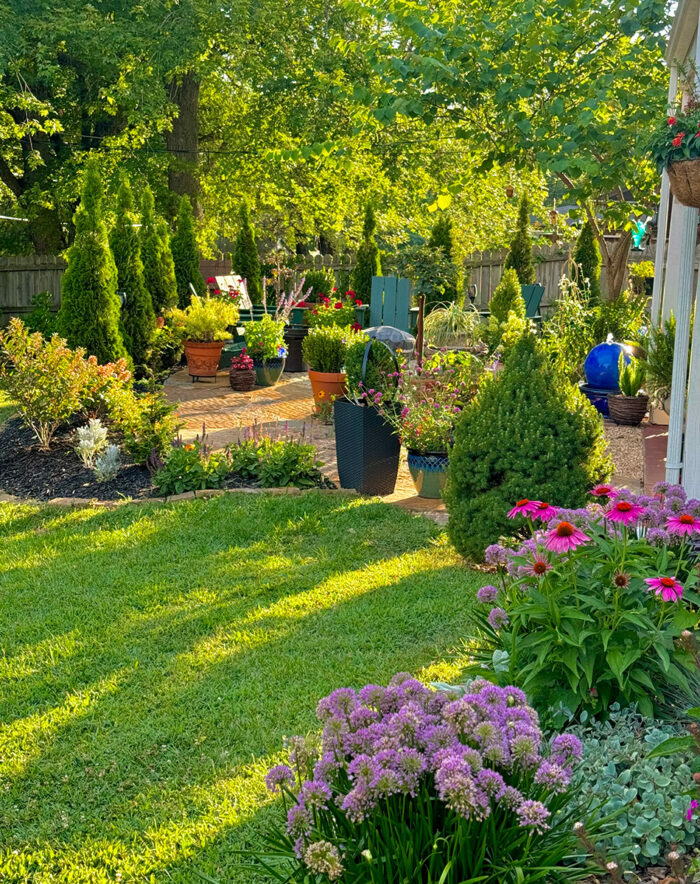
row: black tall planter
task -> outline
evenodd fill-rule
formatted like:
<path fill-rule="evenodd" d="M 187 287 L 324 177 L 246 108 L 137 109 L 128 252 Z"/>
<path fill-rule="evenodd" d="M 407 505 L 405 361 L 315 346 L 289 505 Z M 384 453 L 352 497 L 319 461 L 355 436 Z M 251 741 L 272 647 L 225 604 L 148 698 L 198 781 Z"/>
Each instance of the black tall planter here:
<path fill-rule="evenodd" d="M 334 404 L 336 450 L 340 484 L 342 488 L 352 488 L 363 494 L 384 495 L 393 493 L 397 478 L 400 450 L 400 440 L 373 407 L 358 405 L 346 399 L 337 399 Z"/>
<path fill-rule="evenodd" d="M 291 326 L 287 325 L 285 329 L 285 341 L 288 351 L 287 360 L 285 370 L 288 372 L 302 372 L 306 370 L 303 360 L 302 351 L 302 346 L 304 338 L 308 335 L 309 327 L 299 326 Z"/>

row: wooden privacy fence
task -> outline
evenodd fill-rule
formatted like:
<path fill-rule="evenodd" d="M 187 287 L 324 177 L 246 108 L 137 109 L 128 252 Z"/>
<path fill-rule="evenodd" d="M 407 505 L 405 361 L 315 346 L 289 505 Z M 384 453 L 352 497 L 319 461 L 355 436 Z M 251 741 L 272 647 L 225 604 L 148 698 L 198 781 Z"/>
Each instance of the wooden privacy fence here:
<path fill-rule="evenodd" d="M 11 316 L 15 315 L 21 317 L 32 310 L 32 298 L 40 292 L 48 291 L 52 293 L 54 306 L 58 308 L 60 301 L 61 278 L 66 266 L 62 259 L 54 256 L 13 256 L 11 257 L 0 257 L 0 325 L 5 325 Z"/>

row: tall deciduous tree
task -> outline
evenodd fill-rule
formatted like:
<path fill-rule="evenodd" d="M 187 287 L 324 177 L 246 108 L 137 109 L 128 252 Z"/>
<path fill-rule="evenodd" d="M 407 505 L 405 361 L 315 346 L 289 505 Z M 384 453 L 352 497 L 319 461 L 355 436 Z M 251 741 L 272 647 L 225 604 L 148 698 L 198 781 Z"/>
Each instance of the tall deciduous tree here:
<path fill-rule="evenodd" d="M 196 239 L 193 211 L 189 196 L 180 197 L 176 231 L 171 240 L 171 248 L 177 284 L 177 293 L 179 306 L 185 308 L 190 302 L 192 292 L 190 284 L 194 287 L 195 291 L 198 295 L 204 295 L 206 286 L 199 269 L 199 252 Z"/>
<path fill-rule="evenodd" d="M 128 356 L 120 331 L 120 304 L 117 292 L 117 271 L 109 244 L 107 232 L 102 216 L 102 185 L 96 162 L 92 161 L 86 165 L 81 201 L 74 218 L 76 233 L 75 239 L 67 254 L 67 267 L 62 280 L 62 299 L 57 321 L 58 331 L 72 347 L 82 346 L 102 364 Z"/>
<path fill-rule="evenodd" d="M 177 305 L 177 284 L 168 231 L 165 220 L 156 216 L 154 198 L 151 190 L 148 186 L 143 189 L 141 208 L 141 226 L 139 230 L 144 279 L 145 286 L 150 295 L 154 310 L 157 315 L 161 315 L 169 308 Z"/>
<path fill-rule="evenodd" d="M 110 245 L 117 270 L 118 290 L 124 293 L 123 325 L 125 333 L 125 342 L 136 366 L 145 366 L 148 361 L 155 328 L 155 318 L 151 296 L 144 282 L 144 270 L 141 256 L 140 239 L 137 230 L 137 217 L 134 212 L 134 205 L 132 191 L 127 179 L 123 177 L 119 186 L 116 203 L 116 220 L 109 237 Z"/>

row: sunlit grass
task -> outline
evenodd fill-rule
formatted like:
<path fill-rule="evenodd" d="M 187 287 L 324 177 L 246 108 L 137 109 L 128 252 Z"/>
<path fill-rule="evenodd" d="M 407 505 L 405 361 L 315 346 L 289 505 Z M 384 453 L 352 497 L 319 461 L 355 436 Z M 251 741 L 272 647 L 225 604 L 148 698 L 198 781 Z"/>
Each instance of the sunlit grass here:
<path fill-rule="evenodd" d="M 0 882 L 197 882 L 196 869 L 224 882 L 255 884 L 264 880 L 238 868 L 234 850 L 254 844 L 278 810 L 268 799 L 262 780 L 269 763 L 279 755 L 283 735 L 315 729 L 315 703 L 335 687 L 385 681 L 396 671 L 411 671 L 426 680 L 445 680 L 459 673 L 452 651 L 466 631 L 478 576 L 463 567 L 432 523 L 379 502 L 312 493 L 301 497 L 231 496 L 167 506 L 124 507 L 113 511 L 0 506 Z"/>
<path fill-rule="evenodd" d="M 0 390 L 0 424 L 11 417 L 15 413 L 15 408 L 5 393 Z"/>

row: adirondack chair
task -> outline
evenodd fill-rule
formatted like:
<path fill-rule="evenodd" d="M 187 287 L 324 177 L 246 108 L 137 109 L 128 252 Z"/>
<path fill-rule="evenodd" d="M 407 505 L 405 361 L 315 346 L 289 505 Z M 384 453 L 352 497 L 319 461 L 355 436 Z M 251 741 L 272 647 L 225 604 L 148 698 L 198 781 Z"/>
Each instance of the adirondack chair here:
<path fill-rule="evenodd" d="M 522 295 L 526 305 L 526 317 L 538 321 L 542 319 L 541 313 L 539 311 L 540 306 L 545 289 L 542 285 L 536 283 L 521 286 Z"/>
<path fill-rule="evenodd" d="M 386 277 L 372 277 L 370 308 L 370 326 L 374 327 L 383 325 L 392 326 L 406 332 L 411 332 L 411 282 L 407 279 L 388 276 Z"/>

